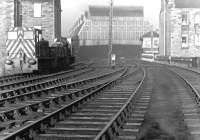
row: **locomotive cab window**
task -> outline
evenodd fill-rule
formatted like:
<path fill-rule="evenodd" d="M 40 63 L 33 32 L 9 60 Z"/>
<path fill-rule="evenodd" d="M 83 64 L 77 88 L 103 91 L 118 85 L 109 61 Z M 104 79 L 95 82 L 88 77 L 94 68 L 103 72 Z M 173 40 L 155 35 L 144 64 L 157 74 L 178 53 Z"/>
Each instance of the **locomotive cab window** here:
<path fill-rule="evenodd" d="M 33 39 L 33 32 L 31 31 L 28 31 L 24 32 L 24 39 Z"/>
<path fill-rule="evenodd" d="M 17 39 L 17 32 L 8 32 L 8 40 L 13 40 Z"/>

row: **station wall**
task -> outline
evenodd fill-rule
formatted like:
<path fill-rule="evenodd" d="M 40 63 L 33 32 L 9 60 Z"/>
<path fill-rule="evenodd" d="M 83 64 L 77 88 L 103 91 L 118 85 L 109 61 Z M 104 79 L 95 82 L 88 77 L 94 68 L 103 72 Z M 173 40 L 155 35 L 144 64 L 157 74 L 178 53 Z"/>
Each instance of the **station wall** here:
<path fill-rule="evenodd" d="M 78 56 L 77 59 L 82 60 L 99 59 L 107 59 L 108 57 L 108 45 L 97 45 L 95 46 L 82 46 L 78 48 L 77 47 L 76 54 L 74 55 Z M 131 58 L 139 58 L 141 53 L 141 45 L 116 45 L 116 43 L 113 47 L 112 53 L 116 54 L 117 59 L 118 58 L 120 57 Z"/>

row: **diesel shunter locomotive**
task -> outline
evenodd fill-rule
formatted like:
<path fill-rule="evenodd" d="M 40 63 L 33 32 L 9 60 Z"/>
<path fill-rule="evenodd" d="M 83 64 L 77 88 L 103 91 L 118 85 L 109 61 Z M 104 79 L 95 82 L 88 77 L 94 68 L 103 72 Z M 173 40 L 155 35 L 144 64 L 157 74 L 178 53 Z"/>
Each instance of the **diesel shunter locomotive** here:
<path fill-rule="evenodd" d="M 8 37 L 6 43 L 6 50 L 7 58 L 5 62 L 5 71 L 9 73 L 27 73 L 31 72 L 48 73 L 58 71 L 60 71 L 68 68 L 70 64 L 74 62 L 74 58 L 72 55 L 71 48 L 72 46 L 66 41 L 68 40 L 63 38 L 56 40 L 58 41 L 54 42 L 52 46 L 49 46 L 49 42 L 43 39 L 42 38 L 42 31 L 38 29 L 23 27 L 12 27 L 8 32 Z"/>

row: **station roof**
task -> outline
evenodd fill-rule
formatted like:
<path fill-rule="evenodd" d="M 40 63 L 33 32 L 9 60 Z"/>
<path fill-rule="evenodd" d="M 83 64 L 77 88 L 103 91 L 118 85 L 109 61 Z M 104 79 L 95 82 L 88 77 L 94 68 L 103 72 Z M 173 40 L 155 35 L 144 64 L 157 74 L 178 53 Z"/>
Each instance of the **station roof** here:
<path fill-rule="evenodd" d="M 153 37 L 159 37 L 159 34 L 156 32 L 154 30 L 152 35 L 152 32 L 151 31 L 146 33 L 141 37 L 144 38 L 151 37 L 153 35 Z"/>
<path fill-rule="evenodd" d="M 113 11 L 113 16 L 124 17 L 142 17 L 144 16 L 143 7 L 141 6 L 114 6 Z M 90 16 L 109 16 L 109 14 L 110 8 L 107 6 L 89 6 L 89 10 Z"/>
<path fill-rule="evenodd" d="M 200 8 L 200 0 L 175 0 L 175 8 Z"/>

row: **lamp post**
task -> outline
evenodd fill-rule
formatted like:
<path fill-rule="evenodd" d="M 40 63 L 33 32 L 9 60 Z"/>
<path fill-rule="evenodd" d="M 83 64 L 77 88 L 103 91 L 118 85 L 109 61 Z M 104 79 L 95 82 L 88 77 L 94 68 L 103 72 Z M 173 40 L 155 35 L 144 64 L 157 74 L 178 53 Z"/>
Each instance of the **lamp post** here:
<path fill-rule="evenodd" d="M 113 0 L 111 0 L 110 3 L 110 7 L 109 22 L 109 39 L 108 54 L 108 65 L 111 66 L 111 64 L 112 62 L 111 63 L 112 59 L 111 61 L 112 49 L 112 39 L 113 41 L 112 32 L 112 26 L 113 12 Z"/>

